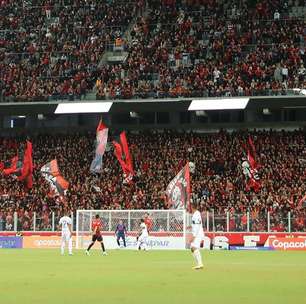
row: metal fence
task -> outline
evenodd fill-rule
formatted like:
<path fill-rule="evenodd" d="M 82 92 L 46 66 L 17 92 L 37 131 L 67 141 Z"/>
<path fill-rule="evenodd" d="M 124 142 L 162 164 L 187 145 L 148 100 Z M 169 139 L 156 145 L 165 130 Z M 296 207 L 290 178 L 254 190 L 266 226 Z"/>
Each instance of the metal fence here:
<path fill-rule="evenodd" d="M 17 212 L 16 212 L 2 216 L 0 214 L 0 231 L 8 232 L 31 231 L 35 232 L 38 231 L 48 231 L 53 232 L 59 230 L 59 222 L 60 216 L 53 212 L 49 213 L 39 214 L 35 212 L 31 213 L 26 213 L 19 217 Z M 75 217 L 72 212 L 71 215 L 73 222 L 73 229 L 75 229 Z"/>
<path fill-rule="evenodd" d="M 213 211 L 209 212 L 203 212 L 202 216 L 203 220 L 203 227 L 205 231 L 212 232 L 290 232 L 306 232 L 306 219 L 304 215 L 298 215 L 292 212 L 284 213 L 278 213 L 270 212 L 260 213 L 254 212 L 236 213 L 226 212 L 217 214 Z"/>
<path fill-rule="evenodd" d="M 287 213 L 272 213 L 268 212 L 264 213 L 249 212 L 241 213 L 230 213 L 232 212 L 217 213 L 213 211 L 202 213 L 203 225 L 203 229 L 208 232 L 290 232 L 306 232 L 306 220 L 305 216 L 289 212 Z M 19 216 L 17 212 L 14 213 L 0 216 L 0 231 L 5 232 L 31 231 L 35 232 L 40 231 L 48 231 L 52 232 L 60 230 L 58 225 L 60 216 L 54 213 L 55 212 L 42 214 L 34 213 L 30 213 Z M 72 212 L 71 215 L 73 222 L 73 230 L 76 230 L 76 215 Z"/>

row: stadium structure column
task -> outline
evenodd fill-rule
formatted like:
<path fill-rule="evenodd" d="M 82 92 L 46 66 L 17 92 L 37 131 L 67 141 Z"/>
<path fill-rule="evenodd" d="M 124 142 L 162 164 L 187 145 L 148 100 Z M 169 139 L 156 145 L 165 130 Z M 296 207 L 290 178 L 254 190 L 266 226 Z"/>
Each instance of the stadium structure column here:
<path fill-rule="evenodd" d="M 256 117 L 255 112 L 250 110 L 245 110 L 244 117 L 244 121 L 248 123 L 249 122 L 255 122 L 257 120 Z"/>
<path fill-rule="evenodd" d="M 37 117 L 35 115 L 31 114 L 29 115 L 27 115 L 25 119 L 25 127 L 28 128 L 35 128 L 37 125 Z"/>

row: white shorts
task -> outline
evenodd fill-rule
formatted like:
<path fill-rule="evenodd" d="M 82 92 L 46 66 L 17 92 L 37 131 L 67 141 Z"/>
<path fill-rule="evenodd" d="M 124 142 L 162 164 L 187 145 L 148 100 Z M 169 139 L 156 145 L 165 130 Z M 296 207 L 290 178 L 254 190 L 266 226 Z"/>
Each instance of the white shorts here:
<path fill-rule="evenodd" d="M 194 237 L 196 238 L 192 241 L 194 242 L 191 242 L 190 247 L 198 249 L 200 248 L 201 242 L 203 239 L 203 237 Z"/>
<path fill-rule="evenodd" d="M 71 233 L 69 231 L 67 232 L 62 232 L 62 240 L 68 242 L 69 241 L 71 237 Z"/>
<path fill-rule="evenodd" d="M 140 244 L 148 242 L 147 241 L 148 236 L 146 235 L 141 234 L 138 239 L 138 241 Z"/>

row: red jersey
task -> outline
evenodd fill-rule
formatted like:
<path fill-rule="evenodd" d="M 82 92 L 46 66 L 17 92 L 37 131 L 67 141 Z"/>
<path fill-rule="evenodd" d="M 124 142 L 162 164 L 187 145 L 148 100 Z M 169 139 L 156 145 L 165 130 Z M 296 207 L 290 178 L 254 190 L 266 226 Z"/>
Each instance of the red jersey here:
<path fill-rule="evenodd" d="M 144 219 L 144 223 L 146 224 L 148 232 L 149 231 L 150 231 L 153 225 L 153 224 L 152 220 L 148 217 Z"/>
<path fill-rule="evenodd" d="M 92 229 L 93 233 L 96 229 L 96 231 L 95 235 L 100 235 L 101 233 L 102 223 L 100 219 L 93 219 L 92 224 Z"/>

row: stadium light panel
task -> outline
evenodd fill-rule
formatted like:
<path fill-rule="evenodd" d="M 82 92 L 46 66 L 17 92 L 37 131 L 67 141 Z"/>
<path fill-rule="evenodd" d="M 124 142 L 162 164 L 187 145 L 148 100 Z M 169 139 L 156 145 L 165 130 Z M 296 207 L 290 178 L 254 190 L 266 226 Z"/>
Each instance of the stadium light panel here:
<path fill-rule="evenodd" d="M 223 98 L 225 99 L 220 98 L 216 98 L 212 99 L 193 99 L 188 109 L 188 111 L 211 110 L 228 110 L 241 109 L 245 109 L 248 103 L 249 99 L 250 98 Z"/>
<path fill-rule="evenodd" d="M 84 102 L 82 103 L 59 103 L 54 113 L 57 114 L 65 114 L 84 113 L 108 113 L 113 103 L 111 102 Z"/>

